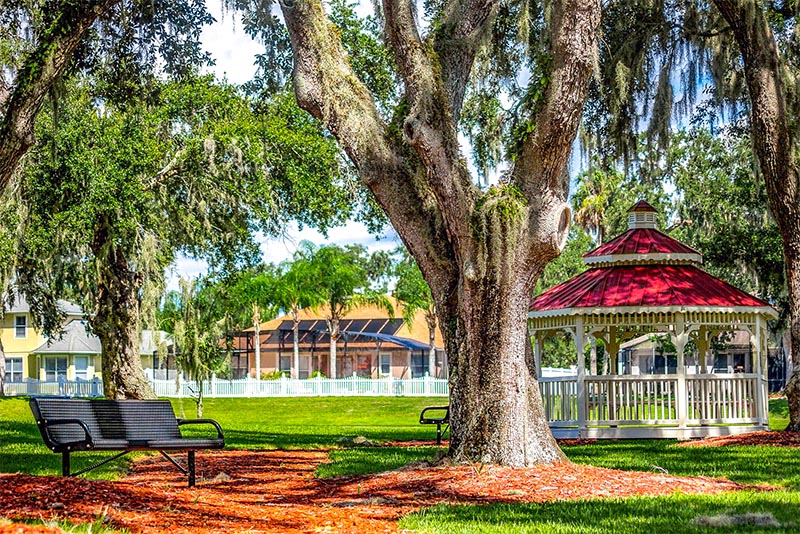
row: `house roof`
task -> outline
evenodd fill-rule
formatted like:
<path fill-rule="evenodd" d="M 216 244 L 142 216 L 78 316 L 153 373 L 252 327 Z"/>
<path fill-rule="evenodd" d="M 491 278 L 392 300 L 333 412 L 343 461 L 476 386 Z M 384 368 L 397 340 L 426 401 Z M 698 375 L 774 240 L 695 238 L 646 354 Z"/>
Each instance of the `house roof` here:
<path fill-rule="evenodd" d="M 429 334 L 426 320 L 423 312 L 417 312 L 409 327 L 402 319 L 403 303 L 391 296 L 387 296 L 394 309 L 394 317 L 390 317 L 387 311 L 373 305 L 368 305 L 352 310 L 341 319 L 339 327 L 342 338 L 340 342 L 345 342 L 354 349 L 367 348 L 374 350 L 376 342 L 386 343 L 382 348 L 389 348 L 393 345 L 413 350 L 427 350 L 429 346 Z M 324 306 L 316 309 L 305 309 L 300 311 L 299 344 L 305 351 L 309 348 L 325 346 L 330 344 L 325 318 L 328 308 Z M 260 325 L 262 349 L 272 349 L 292 346 L 292 319 L 290 315 L 284 315 Z M 251 345 L 245 336 L 237 336 L 234 343 L 239 350 Z M 437 327 L 434 337 L 434 345 L 439 348 L 444 347 L 440 330 Z M 244 332 L 254 331 L 252 327 Z"/>
<path fill-rule="evenodd" d="M 86 320 L 75 319 L 65 325 L 63 334 L 60 339 L 56 338 L 50 339 L 32 352 L 36 354 L 90 354 L 97 355 L 102 353 L 101 343 L 98 337 L 86 331 Z"/>
<path fill-rule="evenodd" d="M 65 325 L 63 335 L 59 338 L 50 339 L 31 352 L 37 354 L 85 354 L 98 355 L 102 353 L 101 340 L 95 335 L 87 331 L 87 321 L 80 319 L 73 319 Z M 165 332 L 144 330 L 140 339 L 140 355 L 151 355 L 156 350 L 155 339 L 165 339 L 169 335 Z"/>
<path fill-rule="evenodd" d="M 13 296 L 13 300 L 9 301 L 10 295 L 6 294 L 0 303 L 5 309 L 5 313 L 30 313 L 30 307 L 25 295 L 21 292 L 15 292 Z M 84 313 L 81 307 L 68 301 L 62 299 L 58 299 L 57 304 L 60 311 L 69 316 L 79 316 Z"/>
<path fill-rule="evenodd" d="M 417 311 L 410 326 L 405 324 L 402 319 L 403 303 L 392 296 L 388 297 L 394 309 L 394 317 L 390 317 L 387 311 L 373 305 L 368 305 L 357 308 L 344 316 L 340 324 L 340 330 L 353 334 L 357 332 L 384 334 L 414 341 L 424 344 L 427 348 L 429 341 L 429 334 L 423 311 Z M 300 312 L 300 330 L 307 332 L 317 332 L 325 336 L 324 340 L 318 336 L 315 341 L 327 343 L 327 337 L 324 333 L 327 328 L 325 321 L 328 308 L 324 306 L 314 309 L 305 309 Z M 285 315 L 259 325 L 262 332 L 291 329 L 292 319 L 290 315 Z M 436 347 L 443 348 L 443 338 L 438 327 L 435 332 L 434 343 Z M 253 327 L 246 330 L 252 331 Z"/>

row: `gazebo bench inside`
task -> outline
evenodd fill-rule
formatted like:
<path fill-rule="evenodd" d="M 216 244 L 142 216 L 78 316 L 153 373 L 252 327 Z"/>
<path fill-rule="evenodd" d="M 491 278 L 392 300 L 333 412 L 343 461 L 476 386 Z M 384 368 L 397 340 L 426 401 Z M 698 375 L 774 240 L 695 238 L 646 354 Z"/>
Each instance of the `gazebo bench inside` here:
<path fill-rule="evenodd" d="M 216 421 L 209 419 L 184 420 L 175 417 L 171 404 L 166 400 L 124 400 L 45 398 L 31 398 L 30 406 L 45 444 L 54 452 L 62 454 L 62 476 L 77 476 L 116 459 L 134 450 L 151 450 L 159 452 L 184 474 L 188 476 L 188 487 L 195 486 L 195 451 L 206 449 L 223 449 L 224 437 L 221 427 Z M 115 455 L 76 472 L 70 472 L 70 454 L 76 451 L 121 451 Z M 216 438 L 190 438 L 182 437 L 180 426 L 197 424 L 210 425 L 216 430 Z M 166 452 L 188 451 L 186 468 Z"/>

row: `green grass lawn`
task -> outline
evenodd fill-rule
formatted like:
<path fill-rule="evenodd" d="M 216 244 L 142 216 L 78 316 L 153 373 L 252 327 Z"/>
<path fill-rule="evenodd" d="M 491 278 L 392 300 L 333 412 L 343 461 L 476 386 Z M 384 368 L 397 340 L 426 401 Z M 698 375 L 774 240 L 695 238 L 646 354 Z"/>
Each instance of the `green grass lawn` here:
<path fill-rule="evenodd" d="M 676 495 L 658 498 L 612 499 L 556 503 L 453 507 L 442 506 L 412 514 L 403 520 L 402 527 L 419 532 L 480 532 L 501 534 L 515 532 L 627 532 L 684 530 L 688 532 L 748 532 L 765 529 L 771 532 L 800 532 L 800 450 L 776 447 L 678 447 L 673 440 L 620 440 L 562 447 L 569 458 L 575 462 L 627 470 L 666 471 L 671 474 L 724 477 L 738 482 L 781 485 L 786 491 L 757 493 L 743 492 L 713 497 Z M 362 435 L 375 442 L 434 439 L 435 428 L 420 426 L 417 421 L 421 407 L 442 403 L 442 398 L 314 398 L 282 399 L 206 399 L 204 416 L 217 419 L 223 428 L 229 448 L 264 449 L 331 448 L 330 463 L 319 467 L 317 476 L 369 473 L 392 469 L 419 459 L 436 459 L 444 453 L 444 448 L 427 446 L 409 447 L 340 448 L 337 439 Z M 43 446 L 25 398 L 0 398 L 0 472 L 22 472 L 34 474 L 59 474 L 61 458 Z M 785 428 L 788 416 L 785 400 L 770 401 L 772 428 Z M 116 478 L 127 469 L 127 463 L 118 461 L 85 475 L 94 478 Z M 80 453 L 73 456 L 73 470 L 86 466 L 105 455 L 98 453 Z M 702 517 L 728 514 L 728 519 L 711 517 L 708 521 L 733 521 L 733 526 L 703 526 Z M 781 526 L 761 527 L 735 523 L 754 518 Z M 183 400 L 183 409 L 187 418 L 195 416 L 193 401 Z M 766 513 L 771 515 L 735 517 L 746 513 Z M 173 400 L 176 412 L 180 415 L 180 403 Z"/>

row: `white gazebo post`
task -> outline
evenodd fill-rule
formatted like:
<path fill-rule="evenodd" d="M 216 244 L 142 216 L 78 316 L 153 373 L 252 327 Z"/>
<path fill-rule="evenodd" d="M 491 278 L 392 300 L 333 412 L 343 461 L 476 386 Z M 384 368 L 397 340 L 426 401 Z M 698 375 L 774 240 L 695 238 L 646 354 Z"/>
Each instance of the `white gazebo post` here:
<path fill-rule="evenodd" d="M 698 330 L 696 341 L 697 351 L 698 349 L 699 367 L 699 374 L 703 375 L 707 374 L 707 356 L 710 338 L 708 329 L 706 325 L 701 325 Z"/>
<path fill-rule="evenodd" d="M 766 416 L 766 403 L 767 395 L 765 389 L 765 382 L 762 375 L 762 339 L 764 330 L 763 327 L 763 317 L 759 315 L 756 317 L 755 332 L 750 339 L 753 350 L 753 354 L 755 357 L 755 371 L 757 375 L 756 386 L 756 391 L 757 417 L 760 425 L 764 426 L 768 425 L 768 420 Z"/>
<path fill-rule="evenodd" d="M 537 331 L 534 335 L 534 360 L 535 368 L 537 379 L 540 379 L 542 376 L 542 369 L 541 362 L 543 347 L 543 341 L 542 336 Z"/>
<path fill-rule="evenodd" d="M 676 313 L 674 325 L 674 342 L 676 347 L 677 357 L 677 383 L 676 406 L 678 422 L 681 429 L 687 427 L 688 413 L 688 402 L 686 382 L 686 374 L 684 354 L 684 349 L 688 340 L 688 333 L 685 326 L 683 313 Z"/>
<path fill-rule="evenodd" d="M 583 317 L 579 316 L 576 319 L 573 335 L 577 353 L 577 400 L 579 432 L 585 430 L 586 426 L 586 401 L 585 378 L 585 337 L 584 332 Z"/>

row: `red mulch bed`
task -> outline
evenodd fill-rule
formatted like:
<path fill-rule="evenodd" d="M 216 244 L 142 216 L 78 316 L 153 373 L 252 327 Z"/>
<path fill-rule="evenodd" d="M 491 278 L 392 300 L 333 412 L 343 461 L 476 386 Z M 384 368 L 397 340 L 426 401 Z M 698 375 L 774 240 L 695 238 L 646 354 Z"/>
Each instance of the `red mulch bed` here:
<path fill-rule="evenodd" d="M 11 474 L 0 475 L 0 517 L 23 519 L 65 518 L 79 523 L 104 518 L 110 525 L 137 533 L 281 532 L 286 533 L 312 532 L 371 533 L 398 532 L 397 520 L 409 512 L 438 503 L 537 502 L 567 499 L 640 495 L 666 495 L 674 492 L 711 494 L 742 489 L 742 485 L 724 480 L 696 477 L 678 477 L 653 473 L 627 472 L 567 463 L 530 468 L 478 467 L 463 466 L 410 468 L 373 475 L 315 479 L 314 468 L 327 460 L 327 451 L 228 451 L 197 454 L 199 484 L 193 489 L 185 487 L 185 479 L 161 457 L 149 457 L 135 462 L 131 474 L 118 482 Z M 18 525 L 0 525 L 0 533 L 52 532 Z"/>
<path fill-rule="evenodd" d="M 800 433 L 783 431 L 760 431 L 735 435 L 725 436 L 711 437 L 683 442 L 678 445 L 683 446 L 704 446 L 711 447 L 745 445 L 756 445 L 763 446 L 767 445 L 787 447 L 800 447 Z"/>

